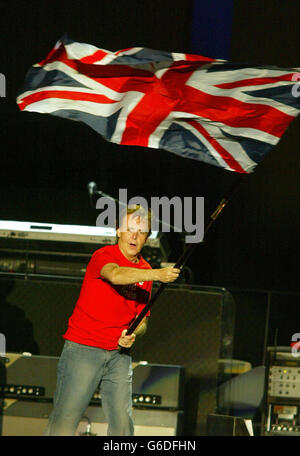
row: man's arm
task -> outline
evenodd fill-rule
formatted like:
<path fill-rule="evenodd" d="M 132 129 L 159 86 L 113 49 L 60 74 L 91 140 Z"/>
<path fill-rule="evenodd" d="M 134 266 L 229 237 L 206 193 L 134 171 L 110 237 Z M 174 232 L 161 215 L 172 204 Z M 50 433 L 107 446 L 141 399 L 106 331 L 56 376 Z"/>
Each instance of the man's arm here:
<path fill-rule="evenodd" d="M 133 284 L 138 282 L 153 281 L 158 281 L 166 283 L 175 281 L 179 277 L 180 269 L 169 267 L 158 269 L 140 269 L 132 267 L 127 267 L 119 266 L 114 263 L 107 263 L 101 270 L 101 276 L 110 282 L 115 285 L 124 285 Z"/>
<path fill-rule="evenodd" d="M 143 319 L 137 327 L 134 332 L 135 334 L 141 336 L 139 335 L 144 335 L 147 329 L 148 317 L 144 317 Z"/>

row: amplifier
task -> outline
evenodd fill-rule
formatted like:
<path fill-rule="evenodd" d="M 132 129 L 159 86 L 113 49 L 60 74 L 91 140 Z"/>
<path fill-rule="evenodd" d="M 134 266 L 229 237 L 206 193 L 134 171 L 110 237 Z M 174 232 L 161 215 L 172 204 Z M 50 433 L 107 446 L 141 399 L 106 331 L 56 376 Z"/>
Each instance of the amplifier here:
<path fill-rule="evenodd" d="M 52 404 L 49 403 L 17 401 L 17 407 L 10 406 L 0 414 L 0 435 L 5 436 L 42 436 L 46 427 L 49 416 L 52 410 Z M 179 410 L 172 411 L 156 409 L 145 410 L 134 407 L 133 412 L 134 432 L 135 436 L 170 436 L 183 435 L 183 420 L 184 412 Z M 89 406 L 86 411 L 79 424 L 75 435 L 90 435 L 107 436 L 107 424 L 102 407 Z"/>
<path fill-rule="evenodd" d="M 30 436 L 42 435 L 53 406 L 53 397 L 56 386 L 56 371 L 59 358 L 55 357 L 13 353 L 7 353 L 5 357 L 0 358 L 0 395 L 1 399 L 0 418 L 0 435 L 13 436 L 25 435 Z M 133 363 L 133 415 L 135 431 L 135 435 L 140 436 L 144 435 L 163 436 L 181 435 L 183 427 L 184 371 L 183 366 L 150 364 L 144 361 Z M 86 435 L 87 430 L 97 435 L 107 435 L 107 425 L 101 404 L 101 395 L 97 388 L 77 429 L 77 435 Z"/>
<path fill-rule="evenodd" d="M 52 357 L 35 355 L 11 353 L 7 353 L 6 357 L 0 358 L 0 394 L 5 402 L 7 399 L 21 401 L 48 402 L 52 402 L 56 387 L 57 369 L 57 364 L 60 357 Z M 174 410 L 183 409 L 184 395 L 184 370 L 183 366 L 150 364 L 144 361 L 137 363 L 133 362 L 133 381 L 132 385 L 133 403 L 133 407 L 138 408 L 158 408 L 168 410 Z M 91 399 L 90 405 L 101 405 L 101 395 L 98 388 Z"/>
<path fill-rule="evenodd" d="M 292 367 L 281 362 L 282 366 L 272 366 L 269 371 L 269 390 L 268 392 L 270 397 L 282 398 L 287 399 L 300 399 L 300 365 L 297 367 Z"/>
<path fill-rule="evenodd" d="M 292 352 L 291 347 L 268 347 L 268 363 L 265 384 L 264 411 L 262 419 L 262 435 L 289 435 L 300 436 L 300 358 Z"/>

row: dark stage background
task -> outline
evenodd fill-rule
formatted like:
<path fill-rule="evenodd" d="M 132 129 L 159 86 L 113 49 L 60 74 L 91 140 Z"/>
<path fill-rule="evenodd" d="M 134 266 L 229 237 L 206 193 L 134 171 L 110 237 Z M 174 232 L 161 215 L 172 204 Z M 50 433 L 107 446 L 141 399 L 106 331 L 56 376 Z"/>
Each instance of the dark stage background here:
<path fill-rule="evenodd" d="M 102 191 L 117 198 L 119 188 L 128 188 L 128 196 L 205 196 L 205 215 L 210 214 L 236 178 L 236 174 L 198 162 L 181 158 L 165 151 L 135 147 L 120 146 L 108 143 L 86 125 L 51 116 L 19 112 L 15 100 L 30 66 L 44 58 L 59 38 L 66 32 L 73 40 L 86 42 L 105 49 L 116 50 L 132 46 L 140 46 L 179 52 L 192 52 L 190 30 L 193 7 L 192 1 L 174 0 L 130 1 L 121 0 L 81 1 L 10 1 L 1 7 L 1 43 L 0 72 L 6 76 L 6 98 L 1 98 L 1 194 L 0 219 L 95 225 L 98 211 L 90 207 L 86 184 L 93 179 Z M 193 284 L 220 286 L 230 289 L 237 300 L 235 355 L 256 365 L 262 361 L 262 344 L 258 348 L 257 333 L 261 344 L 265 341 L 261 330 L 266 328 L 267 302 L 257 290 L 270 290 L 293 293 L 300 291 L 297 270 L 300 202 L 299 193 L 300 161 L 300 118 L 290 126 L 280 142 L 253 174 L 249 176 L 188 263 L 194 274 Z M 300 6 L 298 0 L 239 0 L 234 3 L 231 48 L 231 61 L 272 64 L 284 67 L 300 67 L 299 43 Z M 295 331 L 298 311 L 289 312 L 289 303 L 295 304 L 298 295 L 292 293 L 286 300 L 274 325 L 278 326 L 283 319 L 287 328 L 281 344 L 289 345 L 289 321 L 291 336 Z M 176 260 L 180 247 L 176 241 L 171 260 Z M 275 327 L 269 326 L 270 341 Z"/>

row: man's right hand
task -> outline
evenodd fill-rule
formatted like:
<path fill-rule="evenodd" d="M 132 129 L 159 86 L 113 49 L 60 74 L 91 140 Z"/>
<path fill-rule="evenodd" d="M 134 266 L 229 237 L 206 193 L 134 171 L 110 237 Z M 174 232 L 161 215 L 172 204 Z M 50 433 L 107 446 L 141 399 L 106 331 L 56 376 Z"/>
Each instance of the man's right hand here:
<path fill-rule="evenodd" d="M 178 277 L 180 273 L 180 269 L 171 267 L 168 267 L 164 268 L 157 270 L 158 274 L 158 280 L 161 282 L 165 283 L 174 282 Z"/>

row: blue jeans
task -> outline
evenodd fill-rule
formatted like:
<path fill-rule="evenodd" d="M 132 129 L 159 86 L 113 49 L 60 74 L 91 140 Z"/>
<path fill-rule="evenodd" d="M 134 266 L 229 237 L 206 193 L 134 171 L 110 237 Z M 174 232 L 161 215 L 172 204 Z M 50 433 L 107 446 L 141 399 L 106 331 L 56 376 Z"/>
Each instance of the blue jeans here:
<path fill-rule="evenodd" d="M 135 434 L 132 419 L 132 372 L 131 357 L 125 354 L 120 354 L 117 350 L 109 351 L 98 348 L 79 344 L 66 340 L 57 368 L 57 384 L 54 399 L 54 407 L 49 419 L 44 435 L 74 435 L 80 421 L 99 383 L 103 409 L 108 425 L 107 434 L 113 436 L 121 435 L 126 436 Z"/>

